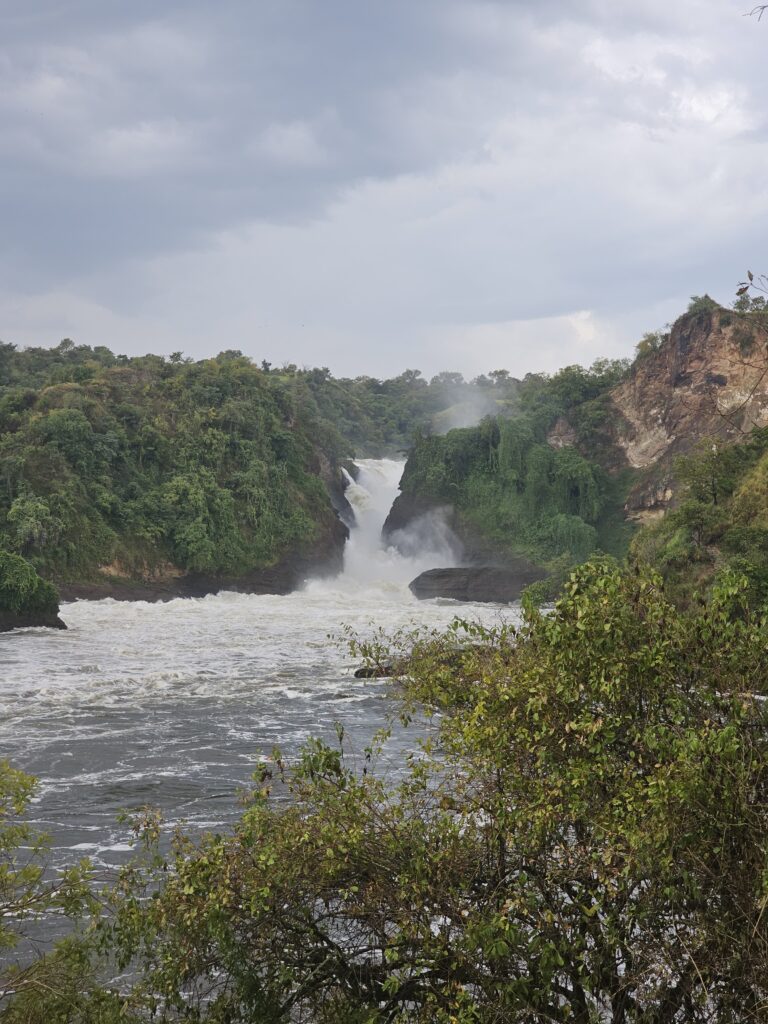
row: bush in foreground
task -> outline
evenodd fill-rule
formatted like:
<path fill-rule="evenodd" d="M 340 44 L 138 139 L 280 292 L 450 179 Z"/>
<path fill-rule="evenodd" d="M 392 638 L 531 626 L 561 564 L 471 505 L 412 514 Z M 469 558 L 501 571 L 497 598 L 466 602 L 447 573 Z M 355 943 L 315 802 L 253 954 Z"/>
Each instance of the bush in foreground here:
<path fill-rule="evenodd" d="M 169 862 L 158 851 L 156 822 L 148 820 L 145 856 L 128 871 L 114 895 L 114 916 L 96 931 L 118 970 L 132 966 L 138 980 L 125 984 L 119 1012 L 158 1020 L 356 1022 L 611 1022 L 615 1024 L 764 1021 L 768 999 L 768 725 L 763 697 L 768 667 L 768 624 L 747 609 L 742 580 L 726 578 L 708 606 L 683 615 L 666 601 L 657 576 L 593 564 L 573 574 L 551 616 L 531 612 L 522 626 L 491 631 L 459 622 L 450 632 L 407 640 L 408 674 L 401 691 L 404 717 L 425 711 L 434 721 L 434 737 L 409 759 L 397 784 L 379 777 L 375 747 L 357 761 L 343 750 L 312 743 L 291 770 L 277 757 L 232 835 L 210 835 L 197 845 L 180 838 Z M 104 1020 L 104 992 L 65 1017 L 46 1016 L 44 993 L 13 1020 Z M 294 799 L 275 803 L 271 787 L 287 783 Z"/>

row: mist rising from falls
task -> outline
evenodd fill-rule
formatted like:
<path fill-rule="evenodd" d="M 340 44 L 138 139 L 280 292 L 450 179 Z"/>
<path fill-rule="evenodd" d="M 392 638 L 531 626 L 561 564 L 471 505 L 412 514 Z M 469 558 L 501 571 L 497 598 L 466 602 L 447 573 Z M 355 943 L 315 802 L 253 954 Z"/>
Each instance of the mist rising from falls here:
<path fill-rule="evenodd" d="M 421 517 L 407 531 L 400 531 L 397 547 L 385 545 L 380 532 L 397 494 L 405 462 L 389 459 L 355 461 L 358 473 L 356 481 L 347 473 L 348 485 L 345 494 L 355 513 L 355 523 L 345 548 L 343 572 L 333 584 L 351 588 L 383 584 L 404 586 L 426 569 L 456 565 L 458 545 L 443 517 L 438 513 Z"/>

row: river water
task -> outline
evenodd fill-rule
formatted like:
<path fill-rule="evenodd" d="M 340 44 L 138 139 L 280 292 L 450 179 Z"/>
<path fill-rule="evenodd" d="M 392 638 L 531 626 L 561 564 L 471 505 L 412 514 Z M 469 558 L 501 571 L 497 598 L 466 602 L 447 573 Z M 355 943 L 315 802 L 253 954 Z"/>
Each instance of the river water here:
<path fill-rule="evenodd" d="M 336 579 L 310 582 L 289 596 L 249 596 L 232 593 L 165 603 L 82 601 L 61 606 L 68 631 L 32 629 L 0 635 L 0 755 L 41 780 L 31 818 L 52 837 L 54 866 L 86 856 L 107 869 L 121 862 L 129 850 L 127 828 L 117 823 L 118 812 L 150 804 L 161 809 L 170 825 L 183 822 L 191 831 L 226 826 L 239 814 L 238 792 L 247 786 L 257 763 L 277 746 L 290 757 L 309 736 L 335 737 L 336 723 L 342 724 L 354 750 L 361 751 L 391 712 L 387 680 L 355 680 L 355 666 L 343 644 L 328 641 L 347 625 L 365 637 L 381 626 L 390 631 L 407 625 L 446 626 L 456 615 L 491 623 L 516 615 L 512 607 L 415 601 L 406 583 L 425 568 L 451 563 L 449 538 L 438 522 L 418 534 L 419 553 L 407 558 L 381 546 L 380 529 L 396 492 L 403 463 L 390 460 L 362 460 L 358 480 L 347 489 L 357 520 L 346 549 L 344 570 Z M 415 744 L 414 734 L 398 732 L 387 746 L 384 769 L 396 772 L 404 749 Z"/>

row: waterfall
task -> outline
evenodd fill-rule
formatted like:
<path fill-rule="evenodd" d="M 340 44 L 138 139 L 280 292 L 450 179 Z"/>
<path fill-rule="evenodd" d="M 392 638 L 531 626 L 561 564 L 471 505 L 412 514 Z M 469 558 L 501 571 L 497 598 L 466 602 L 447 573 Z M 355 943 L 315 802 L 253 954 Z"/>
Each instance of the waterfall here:
<path fill-rule="evenodd" d="M 358 472 L 357 481 L 348 476 L 349 485 L 345 492 L 347 498 L 354 511 L 355 521 L 344 554 L 343 580 L 350 583 L 369 583 L 379 581 L 408 583 L 411 577 L 404 579 L 409 571 L 407 565 L 401 565 L 396 550 L 385 550 L 382 542 L 381 533 L 385 520 L 398 492 L 398 487 L 404 466 L 403 462 L 390 459 L 375 460 L 359 460 L 356 464 Z"/>
<path fill-rule="evenodd" d="M 332 584 L 346 588 L 367 587 L 378 584 L 404 586 L 426 569 L 454 565 L 456 561 L 456 544 L 443 518 L 437 513 L 423 517 L 404 533 L 398 546 L 387 546 L 382 539 L 381 532 L 388 513 L 397 495 L 405 462 L 391 459 L 362 459 L 355 462 L 358 472 L 356 481 L 347 473 L 348 486 L 345 493 L 355 515 L 355 522 L 345 549 L 343 572 Z"/>

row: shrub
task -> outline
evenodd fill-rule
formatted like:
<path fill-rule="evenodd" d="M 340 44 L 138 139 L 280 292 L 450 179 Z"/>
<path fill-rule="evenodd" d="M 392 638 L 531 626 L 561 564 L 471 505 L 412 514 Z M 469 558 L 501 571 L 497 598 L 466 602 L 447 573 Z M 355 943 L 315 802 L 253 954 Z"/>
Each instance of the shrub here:
<path fill-rule="evenodd" d="M 28 562 L 18 555 L 5 551 L 0 551 L 0 611 L 5 611 L 20 615 L 32 613 L 47 613 L 56 614 L 58 610 L 58 596 L 54 587 L 42 579 Z"/>

